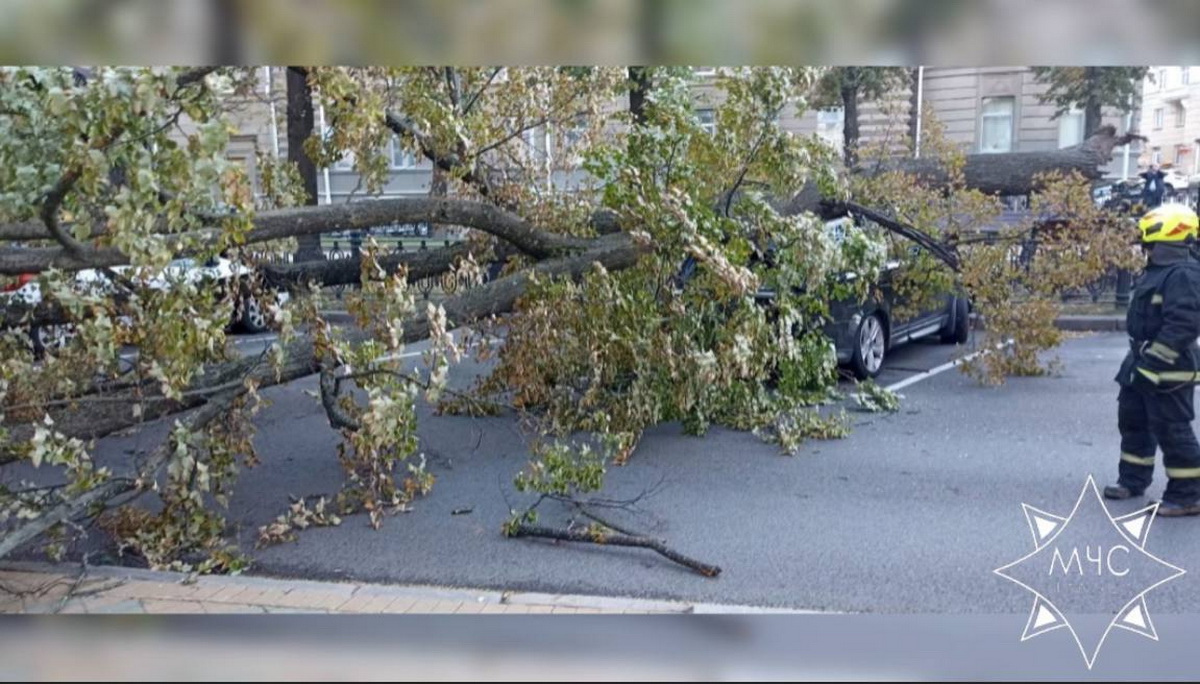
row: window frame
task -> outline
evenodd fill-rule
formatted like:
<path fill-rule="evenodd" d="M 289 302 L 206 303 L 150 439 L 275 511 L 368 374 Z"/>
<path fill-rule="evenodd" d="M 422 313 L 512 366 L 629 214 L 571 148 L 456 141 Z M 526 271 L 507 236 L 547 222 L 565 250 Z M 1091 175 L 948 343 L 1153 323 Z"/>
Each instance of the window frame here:
<path fill-rule="evenodd" d="M 393 135 L 389 138 L 388 149 L 388 166 L 390 170 L 411 170 L 419 167 L 419 161 L 415 154 L 408 150 L 401 144 L 398 136 Z M 403 157 L 411 162 L 406 165 L 396 163 L 396 156 L 398 151 Z"/>
<path fill-rule="evenodd" d="M 1073 107 L 1059 118 L 1059 137 L 1058 141 L 1059 149 L 1064 149 L 1082 143 L 1085 136 L 1085 113 L 1080 109 Z M 1074 142 L 1065 145 L 1063 144 L 1064 132 L 1064 125 L 1069 116 L 1070 120 L 1078 122 L 1078 135 Z"/>
<path fill-rule="evenodd" d="M 1012 95 L 981 97 L 979 112 L 979 124 L 980 128 L 979 141 L 979 151 L 986 154 L 1007 153 L 1012 152 L 1016 146 L 1017 98 Z M 987 145 L 987 119 L 1001 119 L 1006 117 L 1008 121 L 1008 144 L 1007 149 L 989 149 Z M 993 102 L 1005 102 L 1010 106 L 1006 115 L 989 114 L 986 107 Z"/>

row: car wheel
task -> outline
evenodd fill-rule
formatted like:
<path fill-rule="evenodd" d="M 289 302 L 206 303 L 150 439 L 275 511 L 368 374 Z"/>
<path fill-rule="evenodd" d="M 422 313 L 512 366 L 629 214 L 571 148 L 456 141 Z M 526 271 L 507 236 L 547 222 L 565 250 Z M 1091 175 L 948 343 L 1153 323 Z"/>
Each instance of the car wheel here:
<path fill-rule="evenodd" d="M 865 316 L 861 319 L 855 338 L 854 348 L 851 360 L 851 369 L 857 379 L 862 380 L 876 377 L 880 373 L 886 353 L 886 332 L 881 315 L 877 312 Z"/>
<path fill-rule="evenodd" d="M 941 341 L 946 344 L 965 344 L 969 338 L 969 303 L 965 297 L 955 297 L 951 303 L 952 311 L 951 319 L 941 334 Z"/>
<path fill-rule="evenodd" d="M 259 334 L 269 331 L 269 326 L 265 310 L 256 294 L 245 294 L 241 301 L 241 314 L 239 320 L 240 326 L 244 332 L 251 334 Z"/>
<path fill-rule="evenodd" d="M 75 331 L 70 325 L 39 325 L 31 327 L 30 334 L 35 358 L 41 359 L 48 353 L 52 354 L 63 349 L 69 345 L 74 338 Z"/>

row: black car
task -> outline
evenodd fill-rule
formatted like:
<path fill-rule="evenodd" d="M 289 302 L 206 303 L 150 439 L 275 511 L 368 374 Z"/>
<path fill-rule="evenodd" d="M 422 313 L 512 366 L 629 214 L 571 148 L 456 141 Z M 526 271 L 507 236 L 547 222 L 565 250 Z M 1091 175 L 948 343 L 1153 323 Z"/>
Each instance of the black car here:
<path fill-rule="evenodd" d="M 901 313 L 907 308 L 893 285 L 904 267 L 900 261 L 889 261 L 865 300 L 844 299 L 830 302 L 830 321 L 825 328 L 826 335 L 834 342 L 839 364 L 847 368 L 859 379 L 873 378 L 879 374 L 890 351 L 902 344 L 936 335 L 945 344 L 963 344 L 968 340 L 970 308 L 969 300 L 957 292 L 946 292 L 937 298 L 939 304 L 914 314 Z M 854 219 L 848 217 L 826 222 L 826 229 L 838 239 Z M 763 289 L 757 293 L 758 300 L 768 305 L 775 295 L 771 290 Z M 846 273 L 841 276 L 847 279 L 856 278 L 858 274 Z"/>

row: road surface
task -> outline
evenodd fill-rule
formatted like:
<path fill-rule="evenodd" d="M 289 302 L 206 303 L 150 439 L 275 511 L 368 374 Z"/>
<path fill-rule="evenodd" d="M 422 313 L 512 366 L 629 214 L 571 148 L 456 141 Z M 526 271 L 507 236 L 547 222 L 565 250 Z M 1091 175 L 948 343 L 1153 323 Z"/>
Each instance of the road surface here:
<path fill-rule="evenodd" d="M 1114 372 L 1127 345 L 1120 334 L 1097 334 L 1068 341 L 1058 354 L 1065 365 L 1061 377 L 1016 378 L 999 388 L 984 388 L 954 369 L 927 376 L 953 356 L 952 348 L 932 343 L 917 343 L 895 353 L 879 383 L 893 386 L 911 377 L 900 413 L 889 415 L 856 413 L 854 434 L 845 440 L 808 442 L 797 457 L 789 457 L 750 434 L 714 427 L 704 439 L 684 436 L 677 424 L 662 425 L 647 432 L 629 465 L 609 469 L 607 497 L 626 499 L 652 489 L 633 513 L 615 512 L 609 517 L 666 540 L 679 551 L 724 568 L 719 579 L 705 579 L 646 550 L 506 539 L 499 532 L 510 511 L 529 502 L 510 483 L 527 459 L 527 448 L 511 417 L 480 418 L 435 416 L 422 406 L 420 448 L 437 480 L 432 493 L 408 513 L 387 519 L 381 530 L 371 530 L 363 516 L 349 516 L 340 527 L 304 531 L 297 542 L 253 551 L 256 529 L 285 510 L 289 495 L 333 494 L 342 480 L 334 435 L 316 401 L 302 391 L 316 387 L 311 379 L 265 392 L 273 403 L 261 416 L 257 441 L 264 463 L 242 475 L 230 511 L 240 540 L 256 559 L 255 573 L 311 578 L 420 583 L 716 602 L 848 612 L 1020 613 L 1028 610 L 1029 596 L 991 571 L 1033 550 L 1021 503 L 1052 512 L 1068 513 L 1089 473 L 1102 485 L 1114 474 L 1117 454 Z M 1156 521 L 1148 548 L 1184 568 L 1200 568 L 1200 519 Z M 1191 574 L 1154 591 L 1155 611 L 1198 611 L 1200 592 Z M 135 437 L 104 440 L 99 450 L 110 457 L 155 444 L 160 428 Z M 453 370 L 454 383 L 465 384 L 479 369 L 467 362 Z M 565 524 L 568 512 L 548 508 L 542 520 L 549 524 Z M 1139 506 L 1131 501 L 1113 508 L 1132 511 Z M 1161 478 L 1149 494 L 1161 493 Z"/>

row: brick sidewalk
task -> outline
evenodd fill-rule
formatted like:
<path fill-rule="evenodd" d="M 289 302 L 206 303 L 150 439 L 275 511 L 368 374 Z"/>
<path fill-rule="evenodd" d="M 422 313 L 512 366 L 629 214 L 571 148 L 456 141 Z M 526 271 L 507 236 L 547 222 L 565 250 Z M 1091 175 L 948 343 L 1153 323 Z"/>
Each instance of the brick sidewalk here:
<path fill-rule="evenodd" d="M 754 608 L 606 597 L 579 596 L 355 583 L 320 582 L 240 576 L 203 576 L 190 578 L 182 574 L 107 567 L 91 567 L 82 577 L 78 566 L 14 563 L 0 566 L 0 613 L 127 614 L 353 613 L 394 614 L 544 613 L 567 614 L 592 613 L 622 614 L 744 612 L 794 612 Z"/>

